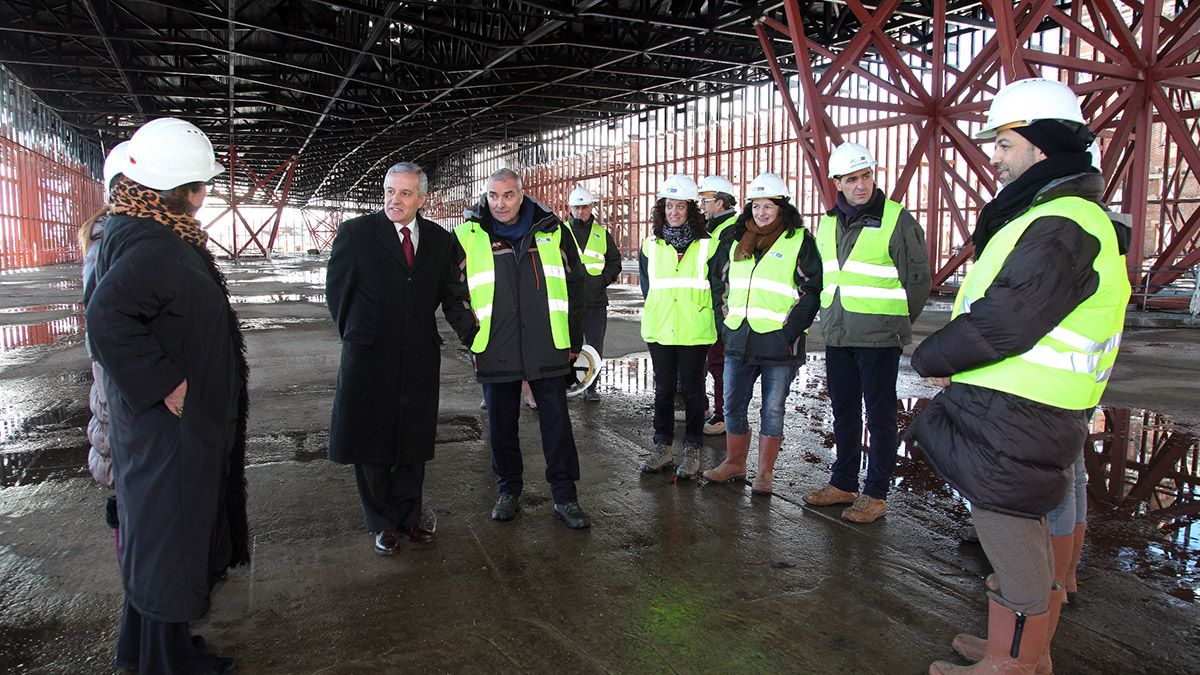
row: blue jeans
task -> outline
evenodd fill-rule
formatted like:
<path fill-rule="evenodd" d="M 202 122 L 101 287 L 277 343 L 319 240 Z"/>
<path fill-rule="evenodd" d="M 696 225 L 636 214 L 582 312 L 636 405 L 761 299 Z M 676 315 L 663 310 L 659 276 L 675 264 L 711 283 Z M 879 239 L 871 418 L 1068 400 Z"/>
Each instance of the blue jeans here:
<path fill-rule="evenodd" d="M 1087 505 L 1086 491 L 1087 477 L 1084 461 L 1084 455 L 1082 447 L 1069 473 L 1071 479 L 1062 502 L 1051 512 L 1047 516 L 1051 537 L 1067 536 L 1073 533 L 1078 524 L 1086 523 Z"/>
<path fill-rule="evenodd" d="M 727 433 L 737 435 L 749 433 L 747 413 L 755 381 L 761 377 L 762 404 L 760 434 L 766 436 L 781 437 L 783 433 L 783 420 L 786 400 L 792 383 L 798 373 L 798 365 L 752 365 L 727 356 L 724 367 L 724 413 Z"/>

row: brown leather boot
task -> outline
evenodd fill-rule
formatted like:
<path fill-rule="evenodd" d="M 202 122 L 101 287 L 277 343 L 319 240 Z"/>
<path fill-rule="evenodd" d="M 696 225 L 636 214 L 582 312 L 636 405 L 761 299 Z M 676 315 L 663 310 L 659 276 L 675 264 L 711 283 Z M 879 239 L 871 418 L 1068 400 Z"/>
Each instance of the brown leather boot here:
<path fill-rule="evenodd" d="M 726 433 L 726 457 L 720 465 L 703 473 L 704 478 L 712 482 L 723 483 L 744 479 L 746 475 L 746 461 L 751 440 L 751 433 L 732 434 Z"/>
<path fill-rule="evenodd" d="M 770 436 L 760 435 L 758 443 L 758 465 L 756 475 L 753 481 L 751 491 L 752 495 L 770 496 L 772 492 L 773 472 L 783 438 L 779 436 Z"/>
<path fill-rule="evenodd" d="M 1074 534 L 1050 538 L 1053 559 L 1054 575 L 1055 584 L 1062 587 L 1065 593 L 1067 576 L 1069 576 L 1074 545 Z"/>
<path fill-rule="evenodd" d="M 943 661 L 932 663 L 929 670 L 930 675 L 1004 675 L 1033 674 L 1038 663 L 1048 645 L 1050 612 L 1027 616 L 1018 614 L 991 598 L 989 602 L 987 650 L 984 656 L 976 665 L 962 666 Z"/>

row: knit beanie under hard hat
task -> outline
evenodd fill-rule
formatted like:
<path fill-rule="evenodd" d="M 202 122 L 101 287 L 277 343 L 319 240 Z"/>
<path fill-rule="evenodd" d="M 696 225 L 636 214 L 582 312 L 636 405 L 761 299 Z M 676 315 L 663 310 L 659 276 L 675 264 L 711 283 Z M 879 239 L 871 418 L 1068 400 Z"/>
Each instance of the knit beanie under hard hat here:
<path fill-rule="evenodd" d="M 1048 157 L 1071 153 L 1079 153 L 1086 152 L 1095 135 L 1085 126 L 1073 122 L 1049 119 L 1037 120 L 1026 126 L 1012 127 L 1013 131 L 1019 134 L 1038 148 Z"/>

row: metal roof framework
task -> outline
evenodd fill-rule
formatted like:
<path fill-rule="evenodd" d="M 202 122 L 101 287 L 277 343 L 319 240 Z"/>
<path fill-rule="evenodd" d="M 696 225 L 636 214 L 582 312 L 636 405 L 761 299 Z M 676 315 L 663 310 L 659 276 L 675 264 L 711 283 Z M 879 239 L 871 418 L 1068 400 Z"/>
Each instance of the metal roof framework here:
<path fill-rule="evenodd" d="M 107 148 L 150 118 L 169 115 L 189 119 L 206 131 L 229 163 L 236 160 L 242 172 L 234 192 L 248 195 L 270 173 L 291 177 L 286 203 L 297 206 L 321 200 L 368 202 L 377 199 L 374 176 L 401 158 L 427 165 L 436 185 L 442 159 L 465 149 L 666 107 L 770 79 L 771 73 L 756 27 L 763 18 L 783 21 L 786 3 L 679 0 L 492 1 L 180 0 L 13 0 L 0 5 L 0 60 L 73 128 Z M 881 29 L 916 45 L 935 36 L 924 33 L 935 7 L 948 30 L 973 30 L 994 25 L 979 2 L 896 1 Z M 850 42 L 862 27 L 861 17 L 843 2 L 795 2 L 808 38 L 826 47 Z"/>

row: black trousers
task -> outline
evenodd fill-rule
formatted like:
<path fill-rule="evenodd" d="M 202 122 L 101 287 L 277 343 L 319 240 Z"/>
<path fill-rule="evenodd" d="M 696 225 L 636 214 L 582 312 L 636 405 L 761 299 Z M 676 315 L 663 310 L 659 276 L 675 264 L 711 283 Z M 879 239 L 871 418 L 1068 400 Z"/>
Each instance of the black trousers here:
<path fill-rule="evenodd" d="M 594 348 L 602 358 L 604 354 L 604 346 L 607 324 L 607 305 L 587 305 L 585 312 L 583 326 L 584 342 Z"/>
<path fill-rule="evenodd" d="M 685 407 L 685 442 L 701 444 L 705 409 L 707 401 L 704 384 L 705 366 L 710 345 L 681 346 L 677 345 L 663 345 L 654 342 L 648 343 L 654 372 L 655 384 L 654 414 L 653 418 L 654 443 L 671 443 L 674 439 L 674 403 L 677 383 L 683 396 Z"/>
<path fill-rule="evenodd" d="M 561 376 L 528 381 L 537 406 L 543 453 L 546 461 L 545 479 L 550 484 L 555 504 L 577 501 L 575 482 L 580 478 L 578 454 L 573 435 L 566 398 L 566 377 Z M 488 429 L 492 452 L 492 466 L 500 493 L 519 496 L 523 489 L 523 462 L 519 436 L 519 419 L 521 412 L 521 380 L 501 383 L 486 383 L 482 385 L 488 412 Z"/>
<path fill-rule="evenodd" d="M 141 674 L 189 675 L 212 672 L 216 667 L 218 659 L 212 655 L 200 654 L 192 640 L 187 622 L 167 623 L 145 618 L 126 598 L 118 639 L 115 666 L 127 670 L 137 669 Z"/>
<path fill-rule="evenodd" d="M 422 508 L 422 495 L 425 461 L 405 465 L 355 464 L 355 475 L 366 528 L 373 533 L 387 530 L 399 530 L 411 525 L 419 524 Z"/>
<path fill-rule="evenodd" d="M 865 401 L 867 427 L 869 434 L 868 467 L 862 493 L 877 499 L 886 499 L 897 458 L 898 442 L 896 384 L 901 347 L 866 348 L 826 347 L 826 361 L 829 395 L 834 419 L 833 423 L 837 457 L 833 465 L 830 483 L 841 490 L 857 492 L 859 471 L 862 454 L 863 406 Z"/>

